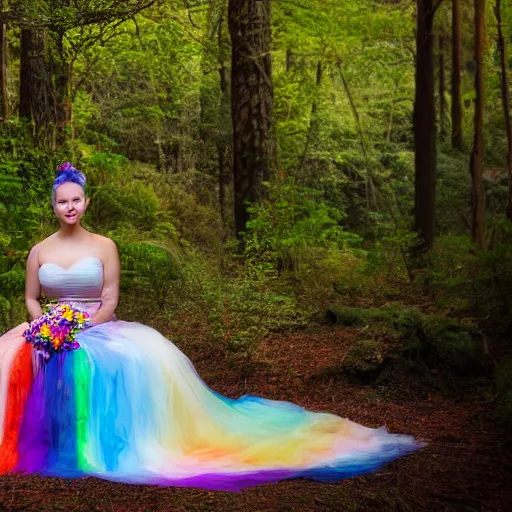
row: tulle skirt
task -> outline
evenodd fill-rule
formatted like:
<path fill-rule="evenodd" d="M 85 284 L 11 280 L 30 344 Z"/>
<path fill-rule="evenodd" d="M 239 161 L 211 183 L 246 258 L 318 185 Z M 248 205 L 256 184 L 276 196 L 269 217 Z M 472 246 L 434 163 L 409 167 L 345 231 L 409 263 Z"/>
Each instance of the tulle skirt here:
<path fill-rule="evenodd" d="M 303 477 L 327 481 L 334 481 L 377 469 L 388 461 L 417 450 L 421 445 L 410 436 L 388 434 L 385 428 L 372 429 L 328 413 L 312 412 L 290 403 L 249 396 L 234 400 L 216 393 L 205 385 L 186 356 L 166 338 L 153 329 L 138 323 L 115 320 L 80 332 L 77 338 L 82 348 L 55 356 L 46 363 L 21 336 L 27 324 L 17 327 L 0 338 L 0 473 L 31 473 L 70 478 L 88 475 L 123 482 L 233 490 L 283 479 Z"/>

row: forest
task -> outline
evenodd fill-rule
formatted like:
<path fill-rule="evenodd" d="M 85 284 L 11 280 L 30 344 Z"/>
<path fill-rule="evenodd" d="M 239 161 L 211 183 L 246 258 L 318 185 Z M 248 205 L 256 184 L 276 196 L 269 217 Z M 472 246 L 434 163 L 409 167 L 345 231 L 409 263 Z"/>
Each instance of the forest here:
<path fill-rule="evenodd" d="M 371 427 L 414 435 L 429 446 L 374 473 L 327 485 L 300 479 L 232 494 L 189 489 L 130 486 L 90 478 L 74 480 L 9 475 L 0 477 L 0 511 L 135 511 L 198 510 L 263 511 L 501 511 L 512 498 L 512 180 L 511 68 L 512 3 L 503 0 L 0 0 L 0 333 L 24 321 L 25 262 L 30 248 L 59 228 L 52 211 L 51 190 L 57 164 L 68 160 L 87 175 L 90 206 L 84 217 L 86 228 L 115 240 L 123 263 L 118 317 L 156 327 L 189 356 L 207 385 L 233 399 L 246 393 L 294 402 L 309 409 L 329 411 Z"/>

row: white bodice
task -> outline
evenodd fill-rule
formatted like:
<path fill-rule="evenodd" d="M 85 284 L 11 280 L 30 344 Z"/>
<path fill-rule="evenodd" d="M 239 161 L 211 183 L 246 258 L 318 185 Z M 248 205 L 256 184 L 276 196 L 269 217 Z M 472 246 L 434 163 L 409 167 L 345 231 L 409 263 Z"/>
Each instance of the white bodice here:
<path fill-rule="evenodd" d="M 100 259 L 93 257 L 86 257 L 77 261 L 70 268 L 63 268 L 57 264 L 51 263 L 45 263 L 39 268 L 38 275 L 42 290 L 48 298 L 61 301 L 64 300 L 73 300 L 81 302 L 100 302 L 103 285 L 103 265 Z"/>

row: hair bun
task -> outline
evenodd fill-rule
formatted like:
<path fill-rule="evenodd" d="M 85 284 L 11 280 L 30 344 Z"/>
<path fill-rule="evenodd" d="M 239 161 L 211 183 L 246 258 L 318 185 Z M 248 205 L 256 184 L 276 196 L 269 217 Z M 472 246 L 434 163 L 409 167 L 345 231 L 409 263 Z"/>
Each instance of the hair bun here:
<path fill-rule="evenodd" d="M 57 167 L 57 172 L 52 189 L 54 198 L 57 187 L 58 188 L 61 185 L 68 182 L 75 183 L 79 185 L 84 189 L 86 185 L 86 178 L 84 174 L 73 166 L 70 162 L 64 162 Z"/>
<path fill-rule="evenodd" d="M 68 172 L 80 173 L 79 172 L 70 162 L 63 162 L 63 163 L 58 166 L 57 165 L 57 170 L 58 174 Z"/>

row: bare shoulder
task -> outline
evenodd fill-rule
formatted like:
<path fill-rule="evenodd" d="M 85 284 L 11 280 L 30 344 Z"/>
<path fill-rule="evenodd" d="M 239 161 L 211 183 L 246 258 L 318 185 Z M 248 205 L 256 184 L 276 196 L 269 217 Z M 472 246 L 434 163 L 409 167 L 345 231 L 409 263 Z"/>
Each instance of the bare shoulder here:
<path fill-rule="evenodd" d="M 39 257 L 41 249 L 42 243 L 43 242 L 40 242 L 36 244 L 30 249 L 27 259 L 27 265 L 35 264 L 35 263 L 39 264 Z"/>
<path fill-rule="evenodd" d="M 33 260 L 34 259 L 39 259 L 39 256 L 48 248 L 52 246 L 55 242 L 56 234 L 54 233 L 41 241 L 37 243 L 30 249 L 28 257 Z"/>
<path fill-rule="evenodd" d="M 57 242 L 57 232 L 55 232 L 35 245 L 34 245 L 33 249 L 38 248 L 38 250 L 43 250 L 48 247 L 51 246 Z"/>
<path fill-rule="evenodd" d="M 94 242 L 100 246 L 103 254 L 106 259 L 110 257 L 118 255 L 118 251 L 117 244 L 111 239 L 107 237 L 97 234 L 93 234 Z"/>

